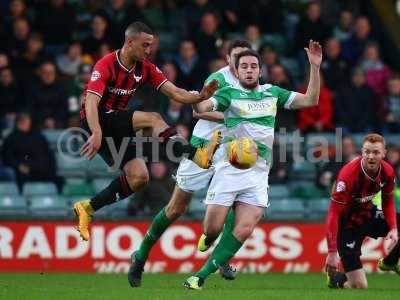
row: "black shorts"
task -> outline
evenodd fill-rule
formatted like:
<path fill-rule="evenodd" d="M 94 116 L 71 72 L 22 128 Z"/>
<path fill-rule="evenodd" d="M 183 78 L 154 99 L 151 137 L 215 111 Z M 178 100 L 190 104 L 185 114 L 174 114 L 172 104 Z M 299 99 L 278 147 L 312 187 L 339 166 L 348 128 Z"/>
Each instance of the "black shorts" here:
<path fill-rule="evenodd" d="M 342 264 L 345 272 L 353 271 L 362 268 L 361 258 L 360 260 L 361 252 L 361 247 L 365 238 L 368 237 L 376 239 L 380 237 L 385 237 L 389 230 L 386 220 L 384 218 L 382 211 L 373 208 L 373 218 L 368 222 L 356 228 L 346 229 L 340 229 L 338 233 L 337 244 L 338 242 L 338 251 L 341 258 Z M 398 212 L 397 217 L 397 222 L 400 222 L 400 215 Z"/>
<path fill-rule="evenodd" d="M 121 145 L 123 145 L 123 140 L 129 141 L 126 151 L 121 152 L 122 158 L 120 158 L 121 163 L 117 167 L 122 169 L 127 162 L 135 158 L 136 158 L 136 148 L 130 139 L 136 135 L 133 129 L 132 120 L 134 109 L 120 112 L 114 111 L 111 112 L 99 111 L 99 121 L 102 132 L 102 142 L 98 153 L 110 167 L 116 167 L 112 153 L 113 148 L 109 146 L 111 141 L 114 143 L 116 152 L 113 156 L 117 158 L 116 154 L 120 152 Z M 87 136 L 83 135 L 85 142 L 91 134 L 86 118 L 81 121 L 81 128 L 89 133 Z"/>

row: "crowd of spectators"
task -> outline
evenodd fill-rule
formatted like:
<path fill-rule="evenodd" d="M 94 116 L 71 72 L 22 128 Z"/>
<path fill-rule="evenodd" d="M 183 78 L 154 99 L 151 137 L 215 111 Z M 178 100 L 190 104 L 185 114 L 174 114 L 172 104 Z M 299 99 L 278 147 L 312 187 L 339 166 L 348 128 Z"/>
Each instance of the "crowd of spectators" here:
<path fill-rule="evenodd" d="M 364 1 L 289 1 L 194 0 L 190 1 L 174 0 L 102 0 L 96 1 L 58 0 L 38 1 L 11 0 L 1 2 L 0 29 L 0 127 L 4 141 L 0 169 L 0 178 L 14 178 L 20 183 L 37 178 L 59 182 L 53 171 L 44 174 L 26 161 L 26 156 L 42 155 L 48 151 L 39 130 L 79 126 L 79 109 L 85 82 L 90 78 L 91 68 L 98 59 L 122 45 L 125 27 L 133 21 L 144 21 L 156 32 L 150 59 L 160 67 L 170 81 L 189 90 L 199 90 L 208 74 L 226 65 L 226 57 L 229 41 L 237 37 L 246 38 L 262 58 L 262 81 L 278 85 L 287 89 L 305 92 L 308 79 L 307 60 L 303 49 L 311 38 L 323 44 L 324 58 L 322 67 L 320 106 L 295 112 L 287 111 L 279 113 L 276 125 L 290 131 L 299 128 L 303 134 L 315 132 L 333 132 L 336 127 L 342 127 L 345 134 L 375 131 L 386 133 L 400 133 L 400 76 L 388 64 L 380 45 L 383 37 L 373 30 L 371 16 L 366 16 Z M 188 136 L 196 121 L 190 108 L 173 101 L 146 86 L 136 92 L 130 104 L 134 108 L 160 112 L 168 123 L 176 125 Z M 155 184 L 160 191 L 170 188 L 168 183 L 161 183 L 162 176 L 169 176 L 171 169 L 156 164 L 151 166 Z M 286 180 L 290 172 L 286 164 L 282 169 L 273 171 L 272 181 Z M 20 147 L 21 139 L 27 135 L 33 144 Z M 28 121 L 33 124 L 33 129 L 26 130 L 23 123 Z M 321 173 L 331 172 L 336 166 L 328 166 Z M 396 154 L 389 157 L 398 161 Z M 45 162 L 52 167 L 54 161 Z"/>

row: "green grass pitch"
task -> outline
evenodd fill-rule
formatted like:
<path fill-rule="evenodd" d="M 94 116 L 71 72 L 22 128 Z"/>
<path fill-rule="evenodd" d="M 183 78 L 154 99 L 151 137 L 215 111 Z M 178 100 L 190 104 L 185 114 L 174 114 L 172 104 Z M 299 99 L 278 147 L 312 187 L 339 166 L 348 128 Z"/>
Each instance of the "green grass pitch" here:
<path fill-rule="evenodd" d="M 323 300 L 328 299 L 342 300 L 351 299 L 373 300 L 400 299 L 400 277 L 395 275 L 388 275 L 376 274 L 368 276 L 369 284 L 369 290 L 329 290 L 325 285 L 325 278 L 323 274 L 265 274 L 261 275 L 239 274 L 236 280 L 231 282 L 222 280 L 218 275 L 213 275 L 207 282 L 202 291 L 190 291 L 183 288 L 181 284 L 188 275 L 182 274 L 145 274 L 142 287 L 133 289 L 128 286 L 126 275 L 79 274 L 53 273 L 41 274 L 37 273 L 0 273 L 0 299 L 10 300 L 15 299 L 50 299 L 54 300 L 73 299 L 93 300 L 98 299 L 153 299 L 216 299 L 220 300 L 247 299 L 256 300 L 269 299 L 288 299 L 292 300 L 313 299 Z"/>

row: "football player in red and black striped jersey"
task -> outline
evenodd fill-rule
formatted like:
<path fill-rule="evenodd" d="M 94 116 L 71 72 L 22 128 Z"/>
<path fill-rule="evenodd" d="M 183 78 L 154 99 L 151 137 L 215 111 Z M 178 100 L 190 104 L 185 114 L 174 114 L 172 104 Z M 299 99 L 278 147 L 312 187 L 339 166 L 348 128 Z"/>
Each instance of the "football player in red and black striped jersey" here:
<path fill-rule="evenodd" d="M 395 173 L 391 165 L 383 160 L 386 153 L 384 138 L 377 134 L 369 134 L 364 137 L 362 151 L 362 156 L 356 158 L 349 162 L 340 170 L 333 190 L 327 218 L 327 232 L 328 254 L 326 261 L 326 267 L 328 274 L 328 287 L 367 288 L 367 279 L 360 260 L 362 243 L 366 237 L 376 238 L 385 237 L 388 242 L 388 256 L 379 260 L 378 267 L 382 270 L 387 271 L 392 270 L 400 274 L 399 258 L 400 254 L 400 244 L 398 240 L 398 222 L 400 222 L 400 215 L 396 213 L 394 202 Z M 381 191 L 382 197 L 382 211 L 372 203 L 374 196 Z M 345 274 L 337 272 L 340 260 L 341 261 Z"/>
<path fill-rule="evenodd" d="M 160 138 L 161 143 L 165 144 L 176 136 L 175 129 L 166 124 L 158 113 L 126 110 L 129 99 L 138 87 L 147 83 L 170 98 L 182 103 L 193 104 L 209 98 L 219 86 L 216 81 L 212 82 L 204 87 L 200 93 L 192 93 L 177 87 L 167 79 L 161 71 L 146 58 L 149 56 L 154 34 L 148 26 L 140 22 L 134 22 L 125 30 L 125 41 L 122 48 L 105 56 L 97 62 L 84 92 L 84 100 L 80 111 L 81 121 L 81 126 L 88 134 L 88 138 L 82 149 L 82 154 L 91 159 L 98 153 L 108 165 L 115 167 L 118 159 L 119 168 L 123 171 L 123 175 L 112 181 L 110 185 L 90 200 L 77 202 L 74 206 L 74 210 L 79 219 L 78 229 L 83 240 L 89 240 L 89 224 L 95 211 L 106 205 L 127 197 L 148 183 L 149 175 L 145 162 L 143 158 L 136 157 L 136 146 L 125 142 L 128 138 L 134 137 L 137 130 L 143 129 L 151 136 Z M 206 147 L 214 147 L 208 151 L 195 152 L 195 149 L 190 149 L 190 144 L 186 147 L 174 147 L 175 150 L 188 152 L 194 159 L 198 158 L 198 162 L 206 162 L 211 160 L 211 155 L 219 142 L 215 142 Z M 116 158 L 115 152 L 123 154 Z M 200 156 L 207 155 L 207 160 Z M 113 145 L 109 143 L 111 137 Z"/>

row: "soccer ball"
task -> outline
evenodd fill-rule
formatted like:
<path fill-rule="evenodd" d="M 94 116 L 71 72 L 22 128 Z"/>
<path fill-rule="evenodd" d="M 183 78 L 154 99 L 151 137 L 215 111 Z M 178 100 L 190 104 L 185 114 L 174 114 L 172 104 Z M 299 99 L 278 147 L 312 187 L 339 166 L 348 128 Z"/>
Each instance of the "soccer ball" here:
<path fill-rule="evenodd" d="M 255 165 L 258 158 L 258 151 L 257 144 L 250 138 L 239 138 L 241 139 L 236 139 L 232 141 L 228 144 L 228 154 L 229 162 L 235 167 L 239 169 L 246 169 L 250 168 Z"/>

